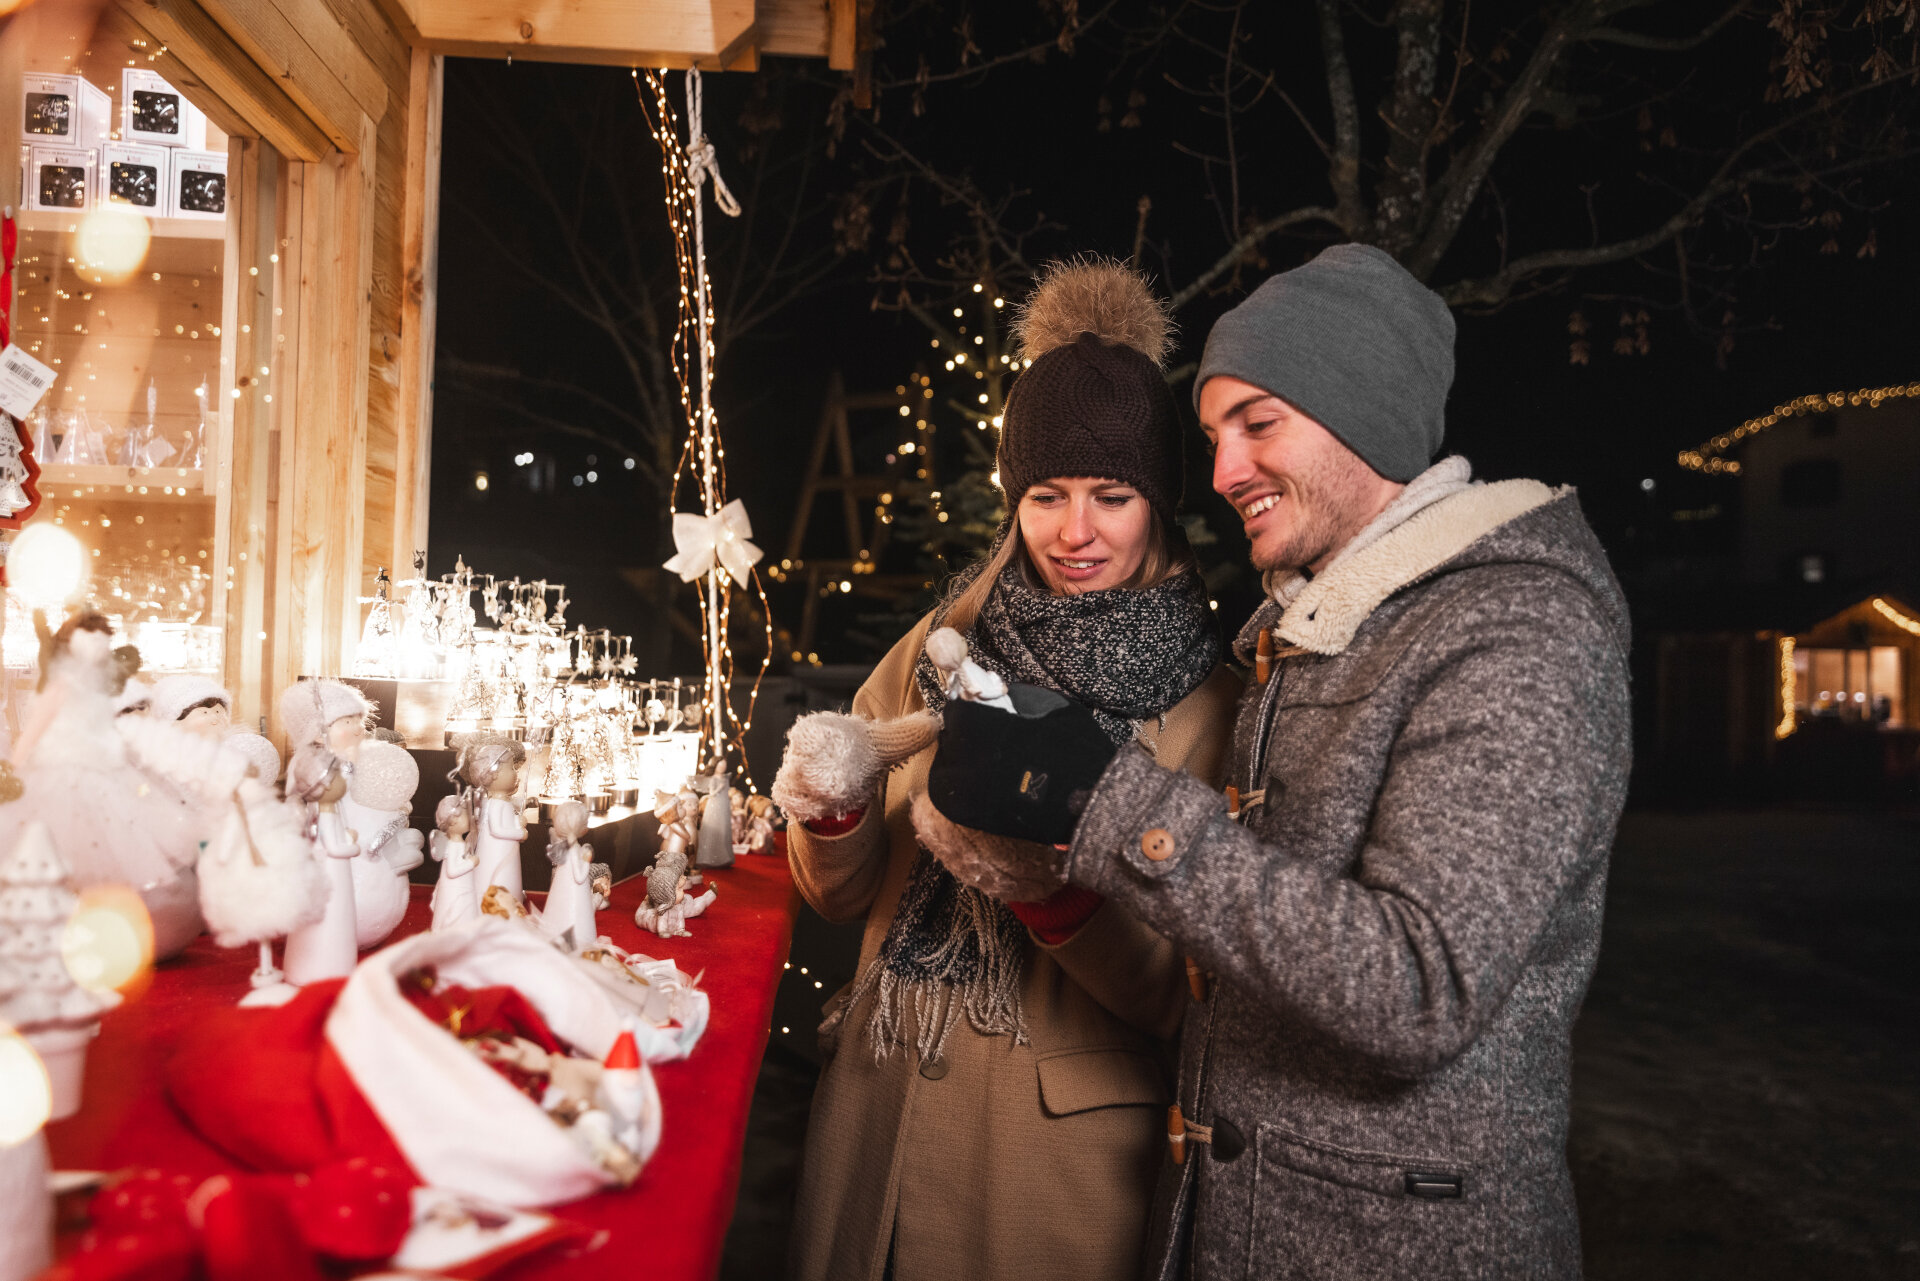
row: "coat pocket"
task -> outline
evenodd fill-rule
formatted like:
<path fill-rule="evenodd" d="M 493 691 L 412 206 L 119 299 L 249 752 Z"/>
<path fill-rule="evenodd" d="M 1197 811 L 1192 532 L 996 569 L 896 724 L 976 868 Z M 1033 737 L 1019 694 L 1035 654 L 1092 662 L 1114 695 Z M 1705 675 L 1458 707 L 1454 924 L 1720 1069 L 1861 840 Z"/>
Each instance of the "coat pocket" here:
<path fill-rule="evenodd" d="M 1105 1108 L 1132 1106 L 1165 1107 L 1170 1097 L 1159 1063 L 1152 1056 L 1112 1046 L 1054 1051 L 1039 1057 L 1036 1062 L 1042 1107 L 1048 1115 L 1062 1116 Z"/>
<path fill-rule="evenodd" d="M 1489 1275 L 1487 1199 L 1470 1166 L 1441 1157 L 1362 1150 L 1326 1142 L 1271 1124 L 1259 1126 L 1246 1276 L 1284 1275 L 1304 1281 L 1375 1277 L 1467 1278 Z"/>

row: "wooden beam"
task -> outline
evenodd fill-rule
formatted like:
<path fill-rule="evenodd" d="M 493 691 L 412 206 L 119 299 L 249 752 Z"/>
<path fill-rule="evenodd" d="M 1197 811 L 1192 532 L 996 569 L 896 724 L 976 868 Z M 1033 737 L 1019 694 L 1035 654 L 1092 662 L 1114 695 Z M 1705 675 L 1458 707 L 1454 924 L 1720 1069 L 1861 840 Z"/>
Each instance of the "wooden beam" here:
<path fill-rule="evenodd" d="M 829 0 L 828 65 L 831 70 L 854 71 L 858 47 L 858 0 Z"/>
<path fill-rule="evenodd" d="M 369 316 L 377 124 L 363 116 L 353 154 L 341 152 L 307 167 L 300 216 L 298 295 L 278 302 L 283 312 L 300 308 L 293 431 L 282 450 L 291 454 L 290 491 L 283 495 L 281 519 L 287 528 L 289 553 L 282 575 L 288 591 L 289 650 L 283 682 L 301 675 L 340 675 L 347 669 L 359 628 L 365 522 L 360 496 L 366 461 Z"/>
<path fill-rule="evenodd" d="M 733 68 L 742 66 L 756 42 L 754 0 L 568 0 L 564 4 L 549 0 L 386 0 L 390 11 L 397 5 L 428 48 L 450 55 L 631 66 Z"/>
<path fill-rule="evenodd" d="M 165 48 L 178 65 L 166 67 L 165 75 L 228 133 L 264 138 L 289 159 L 315 162 L 334 147 L 327 133 L 193 0 L 117 0 L 118 12 Z"/>
<path fill-rule="evenodd" d="M 268 682 L 273 669 L 268 614 L 272 601 L 274 537 L 270 503 L 274 490 L 273 406 L 264 399 L 273 383 L 256 372 L 275 361 L 273 304 L 279 168 L 271 147 L 254 138 L 234 137 L 229 144 L 229 186 L 236 220 L 225 244 L 220 375 L 208 389 L 217 399 L 222 444 L 209 443 L 209 456 L 218 457 L 216 563 L 230 567 L 223 622 L 227 637 L 224 682 L 233 695 L 235 723 L 253 729 L 272 701 Z"/>
<path fill-rule="evenodd" d="M 757 9 L 757 23 L 760 29 L 759 51 L 766 55 L 824 58 L 829 56 L 830 0 L 760 0 Z"/>
<path fill-rule="evenodd" d="M 398 579 L 411 564 L 412 552 L 428 548 L 428 527 L 437 283 L 437 264 L 444 57 L 418 48 L 412 53 L 412 78 L 409 100 L 402 242 L 403 268 L 400 320 L 399 388 L 396 429 L 393 540 L 389 560 Z"/>
<path fill-rule="evenodd" d="M 320 0 L 202 0 L 202 7 L 254 62 L 267 71 L 340 151 L 351 153 L 360 145 L 358 122 L 363 115 L 377 122 L 386 112 L 388 93 L 379 73 Z M 283 2 L 301 19 L 298 26 L 280 6 Z"/>

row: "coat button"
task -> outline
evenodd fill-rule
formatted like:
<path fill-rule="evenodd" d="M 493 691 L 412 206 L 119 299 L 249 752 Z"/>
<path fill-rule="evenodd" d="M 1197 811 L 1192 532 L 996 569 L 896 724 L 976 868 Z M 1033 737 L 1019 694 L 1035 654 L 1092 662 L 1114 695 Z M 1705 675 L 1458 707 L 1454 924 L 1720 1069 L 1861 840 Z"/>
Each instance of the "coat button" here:
<path fill-rule="evenodd" d="M 920 1064 L 919 1071 L 924 1078 L 937 1081 L 942 1079 L 948 1074 L 950 1067 L 948 1061 L 943 1058 L 923 1059 Z"/>
<path fill-rule="evenodd" d="M 1154 828 L 1144 832 L 1140 843 L 1143 854 L 1149 859 L 1157 862 L 1164 861 L 1172 856 L 1175 848 L 1172 836 L 1164 828 Z"/>

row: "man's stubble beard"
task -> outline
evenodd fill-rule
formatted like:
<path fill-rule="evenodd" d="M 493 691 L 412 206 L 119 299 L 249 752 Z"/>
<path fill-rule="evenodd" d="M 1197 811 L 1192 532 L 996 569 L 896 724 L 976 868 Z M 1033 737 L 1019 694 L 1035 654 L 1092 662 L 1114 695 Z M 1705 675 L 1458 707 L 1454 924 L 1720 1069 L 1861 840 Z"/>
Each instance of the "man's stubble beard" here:
<path fill-rule="evenodd" d="M 1294 505 L 1302 518 L 1290 528 L 1279 548 L 1267 553 L 1257 541 L 1251 549 L 1253 566 L 1262 573 L 1303 570 L 1348 543 L 1373 517 L 1368 497 L 1376 477 L 1366 462 L 1346 448 L 1336 448 L 1289 478 L 1289 490 L 1286 501 Z"/>

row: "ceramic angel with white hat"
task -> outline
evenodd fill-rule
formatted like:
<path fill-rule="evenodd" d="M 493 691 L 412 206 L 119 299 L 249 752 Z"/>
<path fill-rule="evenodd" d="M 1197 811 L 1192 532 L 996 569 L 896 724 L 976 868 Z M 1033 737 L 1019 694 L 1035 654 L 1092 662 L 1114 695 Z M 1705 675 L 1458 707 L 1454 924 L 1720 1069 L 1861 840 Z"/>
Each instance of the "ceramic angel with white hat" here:
<path fill-rule="evenodd" d="M 442 866 L 432 897 L 432 930 L 454 929 L 480 919 L 480 902 L 476 884 L 477 861 L 468 846 L 474 817 L 465 796 L 457 793 L 441 798 L 435 813 L 437 831 L 431 845 L 432 855 Z"/>
<path fill-rule="evenodd" d="M 525 752 L 516 744 L 505 742 L 479 742 L 466 748 L 458 774 L 466 783 L 469 802 L 476 816 L 472 845 L 477 864 L 477 883 L 484 907 L 486 889 L 497 886 L 524 904 L 524 892 L 519 849 L 527 834 L 520 807 L 513 801 Z"/>
<path fill-rule="evenodd" d="M 309 744 L 325 745 L 349 772 L 357 759 L 360 745 L 369 737 L 368 722 L 374 710 L 373 704 L 356 688 L 336 680 L 305 678 L 283 690 L 279 698 L 279 712 L 291 749 Z"/>
<path fill-rule="evenodd" d="M 571 930 L 575 949 L 590 946 L 597 938 L 592 877 L 592 846 L 581 839 L 589 827 L 589 809 L 583 802 L 569 800 L 554 806 L 551 823 L 552 834 L 547 852 L 553 875 L 541 915 L 541 925 L 552 938 L 561 938 Z"/>
<path fill-rule="evenodd" d="M 296 750 L 287 768 L 288 800 L 310 807 L 314 859 L 324 868 L 327 887 L 326 908 L 319 920 L 294 930 L 287 938 L 283 959 L 287 983 L 298 986 L 350 974 L 357 960 L 356 915 L 352 862 L 360 853 L 357 835 L 346 827 L 336 808 L 348 790 L 342 762 L 323 744 L 310 742 Z"/>
<path fill-rule="evenodd" d="M 281 765 L 280 756 L 269 740 L 258 734 L 232 729 L 232 694 L 207 677 L 190 674 L 174 674 L 162 678 L 150 687 L 147 712 L 154 720 L 218 742 L 247 761 L 255 776 L 269 783 L 278 778 Z"/>

